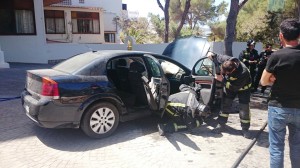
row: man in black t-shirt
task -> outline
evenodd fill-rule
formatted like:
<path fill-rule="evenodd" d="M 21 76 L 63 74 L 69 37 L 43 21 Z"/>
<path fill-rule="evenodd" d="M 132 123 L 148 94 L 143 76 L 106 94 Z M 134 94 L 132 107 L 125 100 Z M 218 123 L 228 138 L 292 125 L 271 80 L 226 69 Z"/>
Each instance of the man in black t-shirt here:
<path fill-rule="evenodd" d="M 300 22 L 295 19 L 287 19 L 282 22 L 280 26 L 280 32 L 279 37 L 284 48 L 274 52 L 268 61 L 265 69 L 262 75 L 261 82 L 262 85 L 272 85 L 268 106 L 268 120 L 269 136 L 270 166 L 271 168 L 276 167 L 283 167 L 284 149 L 284 145 L 286 132 L 286 128 L 288 125 L 289 133 L 290 159 L 292 167 L 299 167 L 300 163 L 300 90 L 300 46 L 298 40 L 300 37 Z"/>

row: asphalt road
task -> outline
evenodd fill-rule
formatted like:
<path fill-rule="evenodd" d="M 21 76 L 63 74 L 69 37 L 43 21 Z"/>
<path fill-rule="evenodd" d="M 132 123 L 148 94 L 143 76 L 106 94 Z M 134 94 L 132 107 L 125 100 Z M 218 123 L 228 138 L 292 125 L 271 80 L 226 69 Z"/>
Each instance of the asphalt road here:
<path fill-rule="evenodd" d="M 215 123 L 215 118 L 212 118 L 210 124 L 205 124 L 191 132 L 181 132 L 168 135 L 165 137 L 159 136 L 156 127 L 159 118 L 153 116 L 120 124 L 116 132 L 111 136 L 107 138 L 97 140 L 89 138 L 78 129 L 47 129 L 36 126 L 24 113 L 22 109 L 20 99 L 0 102 L 0 168 L 25 168 L 58 167 L 83 168 L 87 167 L 134 168 L 148 167 L 155 168 L 159 167 L 168 168 L 196 167 L 199 168 L 224 168 L 231 167 L 246 147 L 250 144 L 251 140 L 242 137 L 238 114 L 232 114 L 230 116 L 226 132 L 221 135 L 216 135 L 210 132 Z M 11 69 L 0 69 L 0 98 L 6 98 L 18 96 L 23 89 L 25 81 L 26 69 L 33 69 L 49 67 L 49 65 L 31 64 L 11 64 Z M 243 168 L 260 168 L 269 167 L 268 138 L 268 132 L 267 127 L 262 133 L 257 142 L 249 152 L 239 166 Z M 251 101 L 251 114 L 252 114 L 250 131 L 253 137 L 257 134 L 267 119 L 267 114 L 265 101 L 267 97 L 257 94 L 252 96 Z M 286 148 L 285 157 L 285 167 L 291 167 L 289 159 L 288 147 Z"/>

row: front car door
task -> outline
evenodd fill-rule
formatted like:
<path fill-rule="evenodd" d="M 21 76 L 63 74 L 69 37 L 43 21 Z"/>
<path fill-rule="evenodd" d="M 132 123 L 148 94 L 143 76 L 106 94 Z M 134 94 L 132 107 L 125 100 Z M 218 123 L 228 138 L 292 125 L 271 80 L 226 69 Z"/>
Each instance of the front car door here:
<path fill-rule="evenodd" d="M 156 106 L 156 109 L 151 110 L 156 110 L 161 114 L 163 113 L 168 100 L 168 97 L 170 93 L 170 86 L 169 82 L 165 76 L 161 67 L 157 59 L 152 56 L 148 54 L 145 54 L 144 56 L 148 71 L 148 77 L 149 81 L 148 82 L 149 88 L 151 91 L 151 95 L 149 96 L 153 95 L 153 99 L 150 104 L 150 108 L 152 106 L 152 109 L 153 108 L 153 100 Z"/>
<path fill-rule="evenodd" d="M 220 83 L 215 80 L 216 68 L 216 66 L 212 60 L 206 57 L 197 61 L 192 70 L 192 76 L 195 80 L 195 84 L 201 86 L 200 95 L 200 97 L 204 104 L 209 105 L 210 105 L 214 104 L 214 100 L 215 100 L 221 96 L 220 91 L 222 92 L 222 87 L 218 87 Z"/>

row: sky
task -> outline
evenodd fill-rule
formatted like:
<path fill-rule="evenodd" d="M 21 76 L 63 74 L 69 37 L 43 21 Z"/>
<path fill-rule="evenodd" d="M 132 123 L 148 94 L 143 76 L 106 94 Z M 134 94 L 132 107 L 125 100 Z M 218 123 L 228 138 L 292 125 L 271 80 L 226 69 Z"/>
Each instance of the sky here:
<path fill-rule="evenodd" d="M 122 0 L 122 4 L 123 3 L 127 4 L 127 10 L 130 11 L 138 12 L 140 17 L 147 17 L 148 15 L 148 13 L 158 14 L 161 16 L 163 16 L 163 12 L 159 7 L 157 3 L 157 0 Z M 219 4 L 222 0 L 215 0 L 216 4 Z M 231 1 L 229 0 L 223 0 L 225 1 L 229 3 Z M 162 5 L 164 2 L 164 0 L 161 0 Z"/>

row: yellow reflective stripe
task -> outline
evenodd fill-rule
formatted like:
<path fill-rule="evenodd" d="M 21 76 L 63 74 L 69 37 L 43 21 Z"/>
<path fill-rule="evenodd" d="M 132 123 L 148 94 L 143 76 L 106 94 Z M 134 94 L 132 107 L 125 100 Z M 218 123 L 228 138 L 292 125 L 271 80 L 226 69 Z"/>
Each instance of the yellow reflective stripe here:
<path fill-rule="evenodd" d="M 229 114 L 219 114 L 219 116 L 224 117 L 229 117 Z"/>
<path fill-rule="evenodd" d="M 167 108 L 165 110 L 172 115 L 175 115 L 175 113 L 174 113 L 170 110 Z"/>
<path fill-rule="evenodd" d="M 187 126 L 185 125 L 178 125 L 177 128 L 180 129 L 187 128 Z"/>
<path fill-rule="evenodd" d="M 175 132 L 178 131 L 178 128 L 176 123 L 173 123 L 175 130 Z"/>
<path fill-rule="evenodd" d="M 242 124 L 243 123 L 250 123 L 250 120 L 240 120 Z"/>
<path fill-rule="evenodd" d="M 239 88 L 240 91 L 249 89 L 249 87 L 250 89 L 252 84 L 251 83 L 247 85 L 246 85 L 240 89 Z"/>
<path fill-rule="evenodd" d="M 200 123 L 197 119 L 196 121 L 196 127 L 199 127 L 200 125 Z"/>
<path fill-rule="evenodd" d="M 168 103 L 167 106 L 169 105 L 172 106 L 181 107 L 185 107 L 186 105 L 182 103 Z"/>
<path fill-rule="evenodd" d="M 233 81 L 238 79 L 237 78 L 231 77 L 228 79 Z"/>
<path fill-rule="evenodd" d="M 226 87 L 228 90 L 230 86 L 230 82 L 226 82 Z"/>

